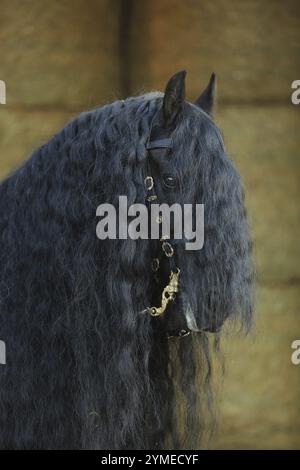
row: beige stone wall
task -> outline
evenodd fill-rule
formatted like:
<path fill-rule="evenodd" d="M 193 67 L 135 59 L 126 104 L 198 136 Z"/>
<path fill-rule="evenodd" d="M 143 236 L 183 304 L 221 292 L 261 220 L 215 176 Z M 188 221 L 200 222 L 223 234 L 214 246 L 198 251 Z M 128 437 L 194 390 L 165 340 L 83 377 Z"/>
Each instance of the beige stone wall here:
<path fill-rule="evenodd" d="M 187 68 L 189 73 L 189 83 L 188 90 L 190 98 L 196 98 L 203 83 L 207 81 L 213 70 L 221 77 L 220 86 L 220 101 L 232 103 L 282 101 L 288 100 L 290 84 L 297 76 L 300 64 L 299 43 L 299 23 L 300 5 L 297 0 L 288 0 L 284 2 L 280 0 L 214 0 L 210 1 L 196 0 L 151 0 L 135 2 L 134 21 L 139 27 L 133 28 L 131 35 L 136 59 L 133 63 L 132 79 L 134 88 L 138 90 L 154 85 L 160 89 L 171 74 L 178 70 Z"/>
<path fill-rule="evenodd" d="M 119 54 L 119 24 L 120 4 L 119 0 L 53 0 L 49 1 L 29 0 L 0 0 L 0 78 L 6 82 L 7 90 L 7 104 L 0 107 L 0 177 L 20 163 L 33 149 L 45 141 L 73 116 L 80 112 L 120 96 L 121 92 Z"/>
<path fill-rule="evenodd" d="M 300 448 L 300 366 L 293 365 L 290 360 L 292 340 L 300 338 L 300 296 L 299 292 L 300 274 L 300 249 L 299 240 L 300 218 L 300 188 L 299 184 L 300 168 L 300 108 L 289 106 L 247 106 L 222 106 L 218 119 L 223 129 L 229 150 L 243 177 L 246 189 L 248 209 L 253 230 L 258 285 L 256 307 L 256 323 L 253 334 L 249 339 L 228 336 L 224 342 L 224 351 L 227 367 L 224 383 L 224 394 L 221 406 L 221 420 L 219 436 L 215 445 L 219 448 Z"/>
<path fill-rule="evenodd" d="M 258 283 L 256 329 L 249 339 L 229 335 L 223 343 L 227 366 L 220 415 L 220 429 L 215 444 L 215 448 L 300 448 L 300 368 L 290 364 L 291 342 L 300 336 L 300 256 L 299 239 L 300 217 L 300 107 L 292 106 L 290 101 L 291 81 L 300 78 L 300 3 L 296 0 L 210 0 L 132 0 L 128 2 L 130 26 L 127 30 L 129 41 L 127 62 L 119 55 L 122 50 L 120 36 L 122 2 L 117 0 L 70 0 L 42 2 L 35 0 L 0 0 L 0 78 L 7 83 L 7 106 L 0 105 L 0 177 L 5 175 L 69 119 L 80 111 L 121 96 L 127 86 L 135 93 L 151 89 L 162 89 L 169 75 L 182 68 L 187 68 L 187 95 L 194 100 L 206 83 L 212 70 L 218 74 L 219 103 L 216 119 L 223 129 L 228 150 L 239 169 L 245 182 L 247 200 L 254 236 Z"/>

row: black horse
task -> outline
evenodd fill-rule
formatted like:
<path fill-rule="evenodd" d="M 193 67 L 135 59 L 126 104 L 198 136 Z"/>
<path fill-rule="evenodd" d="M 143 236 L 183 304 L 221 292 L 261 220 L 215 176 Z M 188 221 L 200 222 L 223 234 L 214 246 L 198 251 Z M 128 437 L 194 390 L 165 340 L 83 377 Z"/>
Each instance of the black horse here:
<path fill-rule="evenodd" d="M 226 154 L 221 134 L 212 117 L 215 88 L 215 75 L 195 104 L 185 101 L 185 71 L 172 76 L 164 94 L 152 93 L 119 101 L 82 114 L 35 152 L 25 164 L 0 185 L 1 228 L 0 275 L 0 339 L 6 345 L 6 364 L 0 364 L 0 448 L 23 449 L 130 449 L 199 447 L 202 427 L 200 396 L 210 375 L 209 336 L 219 337 L 225 319 L 239 317 L 246 326 L 250 324 L 252 313 L 252 279 L 251 248 L 243 191 L 238 173 Z M 205 241 L 202 250 L 186 250 L 182 240 L 111 239 L 101 240 L 96 236 L 96 208 L 103 203 L 118 205 L 119 195 L 127 195 L 128 204 L 154 202 L 204 204 Z"/>

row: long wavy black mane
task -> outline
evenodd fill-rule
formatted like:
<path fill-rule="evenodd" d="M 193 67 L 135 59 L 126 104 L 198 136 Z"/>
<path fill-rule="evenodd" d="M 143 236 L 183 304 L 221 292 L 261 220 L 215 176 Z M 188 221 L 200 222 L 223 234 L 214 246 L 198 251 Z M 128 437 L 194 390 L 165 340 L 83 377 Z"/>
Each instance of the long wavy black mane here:
<path fill-rule="evenodd" d="M 117 205 L 119 195 L 127 195 L 129 204 L 145 200 L 144 178 L 147 153 L 145 147 L 153 117 L 162 104 L 163 94 L 153 93 L 107 105 L 79 116 L 33 154 L 25 164 L 0 185 L 0 339 L 6 343 L 6 364 L 0 366 L 0 448 L 33 448 L 126 449 L 199 447 L 204 424 L 201 418 L 201 395 L 205 396 L 210 375 L 209 336 L 219 337 L 219 333 L 195 332 L 181 339 L 167 337 L 163 322 L 139 313 L 149 304 L 153 275 L 150 268 L 151 254 L 148 240 L 99 240 L 96 236 L 96 207 L 105 201 Z M 184 102 L 173 133 L 174 147 L 174 166 L 182 178 L 180 201 L 197 200 L 205 205 L 205 241 L 203 249 L 197 252 L 178 248 L 178 258 L 182 273 L 180 297 L 183 309 L 189 309 L 200 324 L 204 322 L 221 326 L 227 317 L 241 317 L 244 324 L 249 325 L 252 309 L 252 274 L 249 237 L 240 178 L 226 154 L 220 132 L 209 115 L 193 104 Z M 209 397 L 203 407 L 209 406 Z"/>

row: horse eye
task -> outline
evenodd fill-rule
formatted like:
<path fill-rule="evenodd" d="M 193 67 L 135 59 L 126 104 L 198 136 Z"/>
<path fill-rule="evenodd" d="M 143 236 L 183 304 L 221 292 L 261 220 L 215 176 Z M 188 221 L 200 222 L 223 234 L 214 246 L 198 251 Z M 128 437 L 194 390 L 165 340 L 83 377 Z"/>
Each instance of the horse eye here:
<path fill-rule="evenodd" d="M 163 178 L 163 182 L 165 187 L 169 189 L 174 189 L 176 187 L 177 183 L 177 179 L 169 175 L 165 175 Z"/>

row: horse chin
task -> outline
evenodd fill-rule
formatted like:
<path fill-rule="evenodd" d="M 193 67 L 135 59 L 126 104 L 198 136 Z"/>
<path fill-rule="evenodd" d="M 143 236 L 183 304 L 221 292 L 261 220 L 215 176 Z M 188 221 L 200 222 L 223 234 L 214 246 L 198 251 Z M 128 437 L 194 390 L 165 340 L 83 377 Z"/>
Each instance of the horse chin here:
<path fill-rule="evenodd" d="M 183 312 L 186 322 L 187 326 L 191 332 L 196 332 L 215 333 L 219 333 L 223 325 L 224 320 L 220 319 L 217 322 L 216 319 L 208 318 L 202 318 L 201 315 L 199 319 L 197 314 L 196 315 L 191 307 L 190 303 L 186 300 L 183 294 Z"/>
<path fill-rule="evenodd" d="M 187 325 L 189 329 L 190 330 L 194 332 L 199 332 L 203 330 L 198 326 L 198 325 L 194 314 L 190 307 L 189 307 L 184 310 L 184 314 L 186 321 Z"/>
<path fill-rule="evenodd" d="M 221 330 L 224 320 L 220 319 L 217 321 L 214 319 L 209 317 L 203 318 L 199 315 L 195 314 L 190 303 L 186 300 L 186 296 L 181 292 L 181 296 L 174 301 L 169 305 L 165 314 L 163 323 L 167 332 L 173 331 L 188 330 L 195 333 L 217 333 Z"/>

